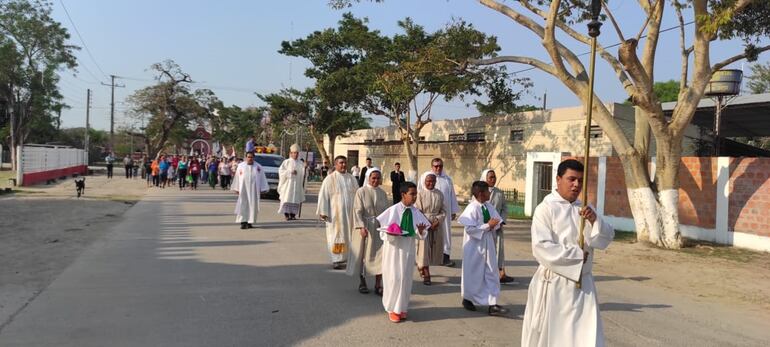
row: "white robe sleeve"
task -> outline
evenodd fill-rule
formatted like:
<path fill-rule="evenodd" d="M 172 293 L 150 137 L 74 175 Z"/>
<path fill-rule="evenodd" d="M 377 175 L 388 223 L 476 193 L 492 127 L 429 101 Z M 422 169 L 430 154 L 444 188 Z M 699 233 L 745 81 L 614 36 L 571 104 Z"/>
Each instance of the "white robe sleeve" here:
<path fill-rule="evenodd" d="M 235 172 L 232 173 L 233 177 L 233 180 L 230 187 L 230 190 L 235 191 L 239 191 L 240 187 L 239 188 L 240 180 L 240 174 L 239 176 L 240 168 L 238 167 L 237 166 Z"/>
<path fill-rule="evenodd" d="M 259 172 L 260 178 L 259 176 L 260 184 L 260 192 L 268 192 L 269 190 L 269 186 L 264 169 L 260 165 L 259 168 Z"/>
<path fill-rule="evenodd" d="M 533 218 L 531 230 L 533 254 L 539 264 L 564 277 L 576 282 L 579 280 L 582 269 L 583 261 L 583 251 L 576 245 L 564 245 L 560 243 L 555 233 L 551 229 L 553 224 L 551 220 L 552 218 L 549 208 L 546 204 L 541 204 L 536 209 Z"/>
<path fill-rule="evenodd" d="M 455 214 L 460 212 L 460 208 L 457 199 L 455 191 L 453 182 L 450 177 L 448 180 L 450 191 L 450 208 L 451 210 L 449 214 Z"/>
<path fill-rule="evenodd" d="M 590 234 L 586 239 L 586 244 L 590 247 L 596 249 L 606 249 L 614 238 L 615 233 L 613 227 L 608 222 L 604 221 L 598 216 L 597 217 L 595 223 L 593 223 Z"/>
<path fill-rule="evenodd" d="M 465 233 L 471 237 L 475 239 L 480 240 L 483 238 L 484 232 L 490 231 L 490 227 L 488 223 L 479 224 L 479 212 L 480 206 L 476 203 L 472 203 L 467 206 L 465 210 L 459 218 L 458 216 L 458 222 L 464 226 Z"/>
<path fill-rule="evenodd" d="M 420 210 L 413 206 L 412 207 L 414 227 L 416 232 L 416 237 L 421 240 L 425 239 L 427 235 L 427 230 L 431 223 L 427 218 Z M 422 234 L 421 232 L 420 234 L 418 226 L 422 224 L 427 225 Z"/>
<path fill-rule="evenodd" d="M 290 179 L 292 178 L 290 164 L 290 159 L 286 159 L 288 160 L 284 160 L 279 168 L 279 179 L 283 180 L 286 179 Z"/>
<path fill-rule="evenodd" d="M 330 199 L 328 189 L 329 191 L 329 181 L 330 179 L 328 175 L 323 181 L 319 192 L 317 206 L 317 210 L 316 214 L 319 216 L 324 216 L 331 217 L 331 210 Z"/>

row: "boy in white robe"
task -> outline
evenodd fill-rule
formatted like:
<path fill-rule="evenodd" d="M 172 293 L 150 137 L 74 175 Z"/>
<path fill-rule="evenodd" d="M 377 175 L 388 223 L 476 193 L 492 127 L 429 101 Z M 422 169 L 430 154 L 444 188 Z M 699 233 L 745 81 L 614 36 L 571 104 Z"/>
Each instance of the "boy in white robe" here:
<path fill-rule="evenodd" d="M 245 161 L 239 164 L 235 172 L 234 181 L 230 189 L 238 195 L 238 198 L 234 212 L 236 215 L 236 223 L 241 223 L 241 229 L 253 228 L 252 224 L 256 222 L 257 215 L 259 211 L 260 193 L 267 192 L 269 188 L 264 170 L 258 163 L 254 162 L 254 153 L 248 153 Z"/>
<path fill-rule="evenodd" d="M 488 314 L 492 316 L 504 316 L 509 310 L 496 304 L 500 291 L 498 264 L 495 247 L 496 230 L 500 228 L 502 219 L 494 207 L 488 202 L 490 197 L 489 185 L 482 181 L 475 181 L 472 186 L 471 191 L 474 198 L 459 217 L 458 222 L 464 226 L 463 255 L 461 284 L 462 304 L 465 309 L 476 312 L 476 305 L 488 305 Z"/>
<path fill-rule="evenodd" d="M 604 346 L 604 338 L 595 285 L 591 270 L 594 249 L 605 249 L 614 237 L 613 227 L 597 216 L 590 206 L 584 207 L 577 198 L 581 191 L 584 167 L 580 162 L 570 159 L 563 162 L 557 167 L 557 189 L 546 197 L 534 212 L 531 231 L 533 254 L 539 264 L 529 287 L 527 304 L 523 321 L 521 346 Z M 578 242 L 580 218 L 586 218 L 584 238 L 585 246 L 581 249 Z M 582 287 L 575 286 L 579 279 Z"/>
<path fill-rule="evenodd" d="M 383 241 L 382 254 L 383 305 L 391 322 L 397 323 L 406 319 L 413 281 L 412 276 L 415 266 L 415 238 L 423 239 L 426 234 L 425 229 L 431 225 L 428 219 L 414 206 L 417 196 L 417 186 L 411 182 L 406 182 L 400 186 L 402 201 L 390 207 L 377 217 L 380 227 L 380 236 Z"/>

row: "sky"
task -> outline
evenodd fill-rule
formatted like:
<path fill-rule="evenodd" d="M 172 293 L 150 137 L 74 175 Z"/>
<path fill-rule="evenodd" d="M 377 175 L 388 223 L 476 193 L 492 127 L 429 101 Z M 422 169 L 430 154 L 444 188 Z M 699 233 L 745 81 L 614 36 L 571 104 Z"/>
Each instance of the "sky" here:
<path fill-rule="evenodd" d="M 368 18 L 370 27 L 390 35 L 398 32 L 397 21 L 409 17 L 430 31 L 438 30 L 454 20 L 463 19 L 487 34 L 497 36 L 502 55 L 524 55 L 549 60 L 537 37 L 508 18 L 473 1 L 461 0 L 386 0 L 380 4 L 364 2 L 344 11 L 329 8 L 327 0 L 290 0 L 272 1 L 222 0 L 218 1 L 190 0 L 109 0 L 53 0 L 53 17 L 69 30 L 72 44 L 79 46 L 77 71 L 61 71 L 60 89 L 71 109 L 62 112 L 62 127 L 81 127 L 85 125 L 86 88 L 92 90 L 91 127 L 98 129 L 109 130 L 110 98 L 109 75 L 119 76 L 115 82 L 125 87 L 115 89 L 115 126 L 140 128 L 140 120 L 125 116 L 130 106 L 125 99 L 137 90 L 153 84 L 154 75 L 149 69 L 151 64 L 172 58 L 195 81 L 194 88 L 210 88 L 226 105 L 257 106 L 262 104 L 254 93 L 271 93 L 287 87 L 304 88 L 314 84 L 302 74 L 309 65 L 305 59 L 283 56 L 277 52 L 282 41 L 305 37 L 314 31 L 335 27 L 344 12 Z M 510 65 L 508 71 L 517 71 L 517 76 L 530 78 L 534 84 L 521 103 L 543 106 L 542 96 L 547 93 L 547 108 L 577 106 L 579 100 L 554 77 L 522 65 Z M 655 70 L 656 80 L 680 79 L 679 30 L 662 33 Z M 635 36 L 644 20 L 636 3 L 628 0 L 617 0 L 609 5 L 626 36 Z M 627 97 L 610 69 L 600 60 L 597 67 L 596 93 L 606 102 L 623 100 Z M 433 109 L 433 119 L 449 119 L 474 116 L 478 114 L 474 107 L 467 107 L 465 101 L 438 102 Z M 712 47 L 712 63 L 742 51 L 742 42 L 716 42 Z M 620 41 L 610 23 L 605 23 L 599 41 L 607 47 Z M 565 45 L 579 54 L 588 52 L 588 47 L 561 36 Z M 678 25 L 673 12 L 669 8 L 661 27 L 668 28 Z M 386 118 L 375 116 L 372 124 L 377 127 L 387 124 Z M 738 62 L 730 67 L 748 70 L 749 65 Z M 585 24 L 578 24 L 575 29 L 586 33 Z M 588 67 L 588 53 L 580 57 Z M 767 53 L 758 62 L 768 61 Z M 691 15 L 684 20 L 692 21 Z"/>

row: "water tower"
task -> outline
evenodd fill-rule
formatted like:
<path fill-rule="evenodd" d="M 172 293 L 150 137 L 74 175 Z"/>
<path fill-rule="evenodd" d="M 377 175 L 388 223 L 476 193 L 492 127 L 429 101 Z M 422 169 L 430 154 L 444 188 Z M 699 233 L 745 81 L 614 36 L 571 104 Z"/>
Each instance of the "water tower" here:
<path fill-rule="evenodd" d="M 714 139 L 714 155 L 719 157 L 721 146 L 721 136 L 720 132 L 722 116 L 722 112 L 729 102 L 739 94 L 743 74 L 742 70 L 730 69 L 720 70 L 714 72 L 708 85 L 705 91 L 705 95 L 715 101 Z"/>

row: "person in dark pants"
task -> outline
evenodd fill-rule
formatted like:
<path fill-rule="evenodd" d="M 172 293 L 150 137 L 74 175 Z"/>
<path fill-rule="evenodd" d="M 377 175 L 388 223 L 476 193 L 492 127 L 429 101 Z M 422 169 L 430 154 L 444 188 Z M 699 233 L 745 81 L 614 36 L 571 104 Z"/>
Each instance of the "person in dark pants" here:
<path fill-rule="evenodd" d="M 130 157 L 129 155 L 126 155 L 123 160 L 124 167 L 125 173 L 125 178 L 128 179 L 132 178 L 133 161 Z"/>
<path fill-rule="evenodd" d="M 193 158 L 191 161 L 189 166 L 190 174 L 192 177 L 191 185 L 191 189 L 196 190 L 197 190 L 198 181 L 200 176 L 201 170 L 201 164 L 197 158 Z"/>
<path fill-rule="evenodd" d="M 107 178 L 112 178 L 113 176 L 113 170 L 115 158 L 112 152 L 110 152 L 105 159 L 107 171 Z"/>
<path fill-rule="evenodd" d="M 183 156 L 181 160 L 178 163 L 177 168 L 177 172 L 179 179 L 179 189 L 181 190 L 185 188 L 187 184 L 187 178 L 189 162 L 188 161 L 187 156 Z"/>
<path fill-rule="evenodd" d="M 400 163 L 396 162 L 395 165 L 395 170 L 390 172 L 390 179 L 392 183 L 392 189 L 393 203 L 394 205 L 400 202 L 401 200 L 400 188 L 402 184 L 406 182 L 404 174 L 400 169 L 401 167 Z"/>
<path fill-rule="evenodd" d="M 367 165 L 362 168 L 361 169 L 360 176 L 358 180 L 359 187 L 363 187 L 366 174 L 367 170 L 372 168 L 372 159 L 370 158 L 366 158 L 366 164 Z"/>

